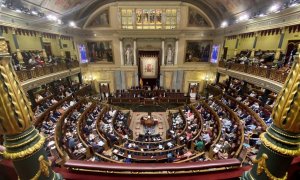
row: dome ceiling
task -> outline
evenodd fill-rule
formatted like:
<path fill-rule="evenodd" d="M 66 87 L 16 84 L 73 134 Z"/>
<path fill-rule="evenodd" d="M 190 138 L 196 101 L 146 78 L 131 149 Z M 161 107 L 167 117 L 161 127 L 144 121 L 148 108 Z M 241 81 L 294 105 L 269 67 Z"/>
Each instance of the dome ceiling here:
<path fill-rule="evenodd" d="M 237 15 L 245 13 L 252 13 L 261 9 L 261 8 L 270 6 L 274 2 L 277 0 L 182 0 L 182 2 L 190 3 L 198 7 L 211 18 L 215 25 L 219 24 L 221 21 L 229 19 Z M 72 19 L 78 22 L 86 20 L 86 19 L 90 14 L 103 5 L 117 1 L 115 0 L 11 0 L 16 2 L 20 1 L 27 5 L 32 6 L 50 11 L 62 16 L 63 19 Z M 132 1 L 130 0 L 118 0 L 121 1 Z M 283 0 L 279 2 L 284 2 L 288 0 Z M 172 0 L 163 0 L 166 1 L 174 1 Z"/>

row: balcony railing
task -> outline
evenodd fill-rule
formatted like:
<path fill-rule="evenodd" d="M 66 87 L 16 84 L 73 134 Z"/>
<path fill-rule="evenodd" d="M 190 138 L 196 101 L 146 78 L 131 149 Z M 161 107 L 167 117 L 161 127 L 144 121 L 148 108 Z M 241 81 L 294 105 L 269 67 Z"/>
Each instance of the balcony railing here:
<path fill-rule="evenodd" d="M 50 65 L 46 65 L 42 67 L 38 67 L 28 70 L 24 70 L 16 71 L 16 73 L 18 77 L 21 82 L 31 79 L 46 75 L 63 71 L 70 69 L 79 67 L 79 63 L 76 61 L 69 63 L 60 63 L 56 65 L 52 64 Z"/>
<path fill-rule="evenodd" d="M 234 63 L 230 62 L 228 63 L 222 61 L 219 63 L 219 67 L 241 72 L 246 73 L 253 75 L 258 76 L 276 81 L 280 83 L 284 83 L 288 75 L 288 73 L 277 69 L 272 69 L 264 68 L 256 66 L 249 65 L 243 64 Z"/>

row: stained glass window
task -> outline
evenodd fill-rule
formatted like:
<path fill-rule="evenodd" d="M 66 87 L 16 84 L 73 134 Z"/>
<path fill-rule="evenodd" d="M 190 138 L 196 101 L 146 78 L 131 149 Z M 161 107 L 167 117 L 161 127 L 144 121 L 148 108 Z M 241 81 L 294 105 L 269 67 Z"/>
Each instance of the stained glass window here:
<path fill-rule="evenodd" d="M 147 9 L 137 8 L 135 9 L 121 9 L 122 29 L 176 29 L 177 23 L 177 9 Z"/>
<path fill-rule="evenodd" d="M 122 29 L 133 29 L 133 9 L 122 9 L 121 12 L 121 21 Z"/>

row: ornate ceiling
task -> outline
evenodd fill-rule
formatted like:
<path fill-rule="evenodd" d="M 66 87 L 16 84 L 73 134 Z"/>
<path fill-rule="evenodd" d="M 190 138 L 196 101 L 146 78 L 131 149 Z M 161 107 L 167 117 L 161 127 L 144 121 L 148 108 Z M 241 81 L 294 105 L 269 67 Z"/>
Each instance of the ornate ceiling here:
<path fill-rule="evenodd" d="M 259 10 L 262 8 L 270 6 L 274 2 L 285 2 L 289 0 L 240 0 L 182 0 L 182 2 L 190 3 L 198 7 L 204 11 L 212 20 L 215 24 L 219 24 L 222 21 L 244 13 L 251 13 Z M 12 0 L 17 2 L 20 1 L 27 5 L 32 6 L 51 11 L 60 15 L 65 19 L 72 19 L 78 21 L 84 21 L 90 14 L 103 5 L 113 2 L 116 2 L 117 0 Z M 131 0 L 119 0 L 117 1 L 133 1 Z M 175 1 L 173 0 L 163 0 L 166 1 Z"/>

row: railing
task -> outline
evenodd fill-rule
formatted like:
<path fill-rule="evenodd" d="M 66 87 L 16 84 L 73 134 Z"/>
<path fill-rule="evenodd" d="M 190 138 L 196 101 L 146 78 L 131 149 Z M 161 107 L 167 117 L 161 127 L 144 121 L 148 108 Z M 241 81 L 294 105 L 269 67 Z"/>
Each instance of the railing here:
<path fill-rule="evenodd" d="M 115 174 L 139 175 L 150 174 L 180 174 L 197 173 L 201 172 L 218 171 L 233 169 L 240 167 L 240 161 L 236 159 L 227 159 L 225 160 L 220 160 L 201 162 L 197 162 L 179 163 L 181 164 L 175 163 L 156 163 L 150 164 L 144 163 L 128 164 L 124 164 L 126 163 L 121 164 L 97 162 L 93 162 L 73 160 L 69 160 L 63 165 L 71 171 L 80 172 L 86 172 L 104 173 L 111 172 Z"/>
<path fill-rule="evenodd" d="M 69 63 L 61 63 L 56 65 L 52 64 L 50 65 L 46 65 L 42 67 L 37 67 L 33 69 L 29 70 L 24 70 L 16 71 L 16 73 L 18 77 L 21 82 L 31 79 L 46 75 L 53 73 L 57 73 L 58 72 L 63 71 L 74 68 L 79 67 L 79 63 L 76 61 Z"/>
<path fill-rule="evenodd" d="M 249 65 L 236 63 L 228 62 L 228 63 L 221 61 L 223 62 L 219 62 L 219 67 L 224 68 L 230 69 L 236 71 L 242 72 L 250 74 L 257 76 L 263 77 L 269 79 L 282 83 L 284 83 L 288 75 L 288 73 L 280 70 L 274 69 L 269 69 L 256 66 Z"/>

